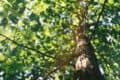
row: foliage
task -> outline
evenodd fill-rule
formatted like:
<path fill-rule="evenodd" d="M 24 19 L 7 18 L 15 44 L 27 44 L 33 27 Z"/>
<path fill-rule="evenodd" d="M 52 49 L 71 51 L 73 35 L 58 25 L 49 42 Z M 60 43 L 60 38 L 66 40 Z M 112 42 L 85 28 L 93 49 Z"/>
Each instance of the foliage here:
<path fill-rule="evenodd" d="M 58 59 L 57 65 L 55 64 L 58 58 L 55 57 L 67 58 L 67 55 L 71 54 L 74 48 L 75 43 L 74 38 L 74 30 L 78 24 L 78 18 L 76 13 L 80 13 L 79 12 L 81 8 L 80 3 L 76 0 L 1 0 L 0 3 L 0 75 L 2 76 L 0 79 L 4 78 L 4 80 L 31 80 L 36 77 L 38 77 L 41 79 L 47 76 L 49 79 L 55 77 L 55 80 L 59 80 L 63 79 L 68 80 L 72 79 L 73 73 L 73 67 L 69 65 L 66 65 L 64 69 L 59 69 L 61 70 L 56 71 L 56 69 L 60 63 Z M 102 71 L 106 79 L 107 80 L 119 80 L 120 78 L 120 57 L 120 28 L 119 23 L 120 25 L 119 17 L 120 19 L 120 14 L 119 10 L 120 2 L 119 0 L 109 0 L 105 2 L 105 5 L 103 10 L 104 0 L 89 0 L 86 2 L 88 5 L 87 26 L 87 34 L 91 41 L 95 49 L 96 54 L 99 60 L 99 63 L 102 68 L 99 69 L 104 70 L 104 72 Z"/>

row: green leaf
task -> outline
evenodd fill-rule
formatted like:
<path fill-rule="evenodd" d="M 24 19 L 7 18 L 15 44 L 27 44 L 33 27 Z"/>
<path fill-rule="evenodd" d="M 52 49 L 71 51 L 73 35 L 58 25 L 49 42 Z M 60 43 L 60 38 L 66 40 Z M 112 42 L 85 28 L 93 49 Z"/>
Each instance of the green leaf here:
<path fill-rule="evenodd" d="M 114 0 L 108 0 L 108 3 L 113 4 L 114 4 Z"/>
<path fill-rule="evenodd" d="M 4 56 L 1 52 L 0 55 L 0 61 L 4 61 L 6 59 L 5 54 Z"/>
<path fill-rule="evenodd" d="M 40 1 L 36 3 L 32 8 L 33 13 L 36 13 L 34 14 L 38 15 L 42 12 L 47 10 L 46 9 L 48 8 L 48 5 L 42 1 Z"/>

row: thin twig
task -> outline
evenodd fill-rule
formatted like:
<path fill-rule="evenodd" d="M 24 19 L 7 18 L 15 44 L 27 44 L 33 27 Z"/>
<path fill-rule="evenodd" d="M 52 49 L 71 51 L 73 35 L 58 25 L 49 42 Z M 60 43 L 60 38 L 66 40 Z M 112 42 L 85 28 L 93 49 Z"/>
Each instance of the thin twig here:
<path fill-rule="evenodd" d="M 100 18 L 102 15 L 104 11 L 106 2 L 108 1 L 106 0 L 104 0 L 104 2 L 101 10 L 99 14 L 97 15 L 99 15 L 96 22 L 99 22 Z"/>
<path fill-rule="evenodd" d="M 5 38 L 18 46 L 19 46 L 26 49 L 31 50 L 35 52 L 40 53 L 42 55 L 47 57 L 55 59 L 54 58 L 54 57 L 41 52 L 38 50 L 28 46 L 17 42 L 14 40 L 13 40 L 5 35 L 0 33 L 0 37 L 1 36 Z"/>
<path fill-rule="evenodd" d="M 96 21 L 92 23 L 86 23 L 87 28 L 88 27 L 92 26 L 96 26 L 100 23 L 102 23 L 102 21 L 100 21 L 100 19 L 104 11 L 107 0 L 105 0 L 103 4 L 102 8 L 99 14 L 98 13 L 98 17 Z"/>
<path fill-rule="evenodd" d="M 55 72 L 59 70 L 60 68 L 59 67 L 55 69 L 48 73 L 43 79 L 43 80 L 47 80 L 48 76 Z"/>

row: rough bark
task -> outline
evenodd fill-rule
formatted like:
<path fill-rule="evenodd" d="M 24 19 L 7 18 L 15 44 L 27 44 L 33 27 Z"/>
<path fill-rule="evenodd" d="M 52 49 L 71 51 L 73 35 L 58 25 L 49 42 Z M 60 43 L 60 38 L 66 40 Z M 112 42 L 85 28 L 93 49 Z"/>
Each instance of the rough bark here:
<path fill-rule="evenodd" d="M 79 27 L 76 32 L 77 36 L 76 34 L 76 48 L 75 53 L 77 57 L 75 67 L 75 76 L 74 80 L 104 80 L 104 79 L 99 70 L 99 67 L 98 66 L 96 57 L 94 53 L 94 50 L 90 42 L 86 36 L 83 32 L 83 28 L 81 27 Z"/>

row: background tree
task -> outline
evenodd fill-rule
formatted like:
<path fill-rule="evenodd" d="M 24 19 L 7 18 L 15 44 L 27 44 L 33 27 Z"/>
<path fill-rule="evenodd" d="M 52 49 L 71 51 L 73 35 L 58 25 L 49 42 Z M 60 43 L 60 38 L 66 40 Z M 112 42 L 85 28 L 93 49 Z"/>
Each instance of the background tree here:
<path fill-rule="evenodd" d="M 80 5 L 85 3 L 80 3 L 79 1 L 75 0 L 1 0 L 0 3 L 0 79 L 9 80 L 37 80 L 38 78 L 41 80 L 45 79 L 66 80 L 73 80 L 74 76 L 74 67 L 72 66 L 75 62 L 75 60 L 74 59 L 69 62 L 69 55 L 73 53 L 75 49 L 75 35 L 74 33 L 77 27 L 80 20 L 77 15 L 81 12 L 79 11 L 84 7 Z M 87 35 L 91 42 L 95 50 L 95 54 L 96 54 L 101 72 L 104 76 L 105 76 L 106 80 L 119 80 L 120 78 L 120 57 L 120 30 L 119 23 L 120 11 L 119 5 L 120 7 L 120 1 L 118 0 L 89 0 L 85 2 L 88 6 L 87 13 L 88 11 L 87 18 L 86 26 Z"/>

